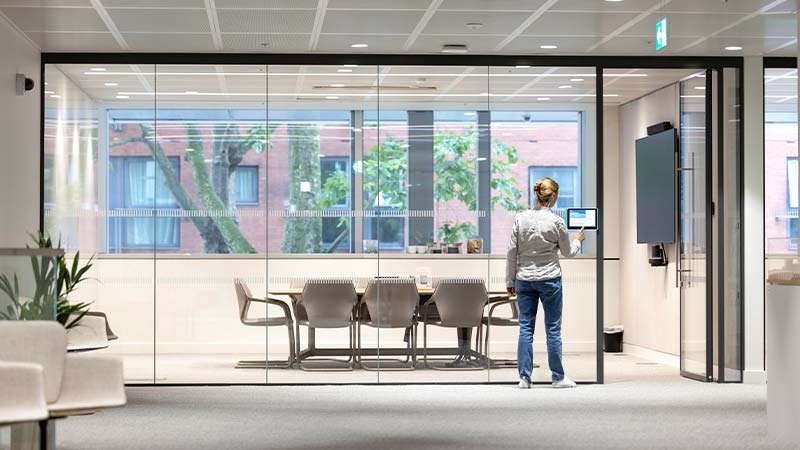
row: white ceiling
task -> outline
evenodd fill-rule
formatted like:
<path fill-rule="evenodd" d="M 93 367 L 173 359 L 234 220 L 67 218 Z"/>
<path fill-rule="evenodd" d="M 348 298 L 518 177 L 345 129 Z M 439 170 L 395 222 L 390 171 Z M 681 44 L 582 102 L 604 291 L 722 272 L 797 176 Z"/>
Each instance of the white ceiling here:
<path fill-rule="evenodd" d="M 473 54 L 728 55 L 797 56 L 796 0 L 459 0 L 0 0 L 0 12 L 44 52 L 235 52 L 438 53 L 443 44 L 465 44 Z M 669 47 L 657 53 L 653 45 L 655 23 L 666 16 L 669 22 Z M 725 46 L 742 46 L 743 51 L 725 51 Z M 468 22 L 483 24 L 477 30 L 467 26 Z M 366 48 L 350 48 L 355 43 L 369 44 Z M 556 45 L 558 49 L 540 49 L 541 45 Z"/>

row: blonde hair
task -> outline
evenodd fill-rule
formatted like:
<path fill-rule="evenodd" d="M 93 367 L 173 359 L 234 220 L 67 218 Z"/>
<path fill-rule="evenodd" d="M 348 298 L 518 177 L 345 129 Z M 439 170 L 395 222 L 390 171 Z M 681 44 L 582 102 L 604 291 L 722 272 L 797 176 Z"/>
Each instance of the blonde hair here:
<path fill-rule="evenodd" d="M 535 183 L 533 190 L 535 196 L 537 200 L 537 204 L 541 206 L 553 206 L 552 204 L 559 192 L 559 186 L 557 182 L 550 178 L 542 178 Z"/>

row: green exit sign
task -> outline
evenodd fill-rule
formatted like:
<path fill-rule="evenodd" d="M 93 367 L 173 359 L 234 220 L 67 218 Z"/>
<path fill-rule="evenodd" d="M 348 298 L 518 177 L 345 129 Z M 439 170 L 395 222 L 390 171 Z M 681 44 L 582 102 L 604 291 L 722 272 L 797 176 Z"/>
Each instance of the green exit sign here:
<path fill-rule="evenodd" d="M 658 52 L 668 45 L 668 37 L 667 18 L 664 18 L 656 23 L 655 32 L 655 48 Z"/>

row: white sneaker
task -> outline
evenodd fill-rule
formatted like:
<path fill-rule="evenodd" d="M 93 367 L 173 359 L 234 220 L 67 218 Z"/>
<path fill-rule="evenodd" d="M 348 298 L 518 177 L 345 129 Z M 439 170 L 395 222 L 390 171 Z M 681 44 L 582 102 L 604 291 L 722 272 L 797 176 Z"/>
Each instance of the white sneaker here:
<path fill-rule="evenodd" d="M 520 380 L 518 386 L 519 389 L 530 389 L 531 387 L 531 381 L 527 378 L 520 378 Z"/>
<path fill-rule="evenodd" d="M 552 383 L 553 388 L 561 389 L 568 388 L 573 388 L 577 387 L 577 384 L 573 381 L 567 377 L 565 376 L 562 380 L 556 381 Z"/>

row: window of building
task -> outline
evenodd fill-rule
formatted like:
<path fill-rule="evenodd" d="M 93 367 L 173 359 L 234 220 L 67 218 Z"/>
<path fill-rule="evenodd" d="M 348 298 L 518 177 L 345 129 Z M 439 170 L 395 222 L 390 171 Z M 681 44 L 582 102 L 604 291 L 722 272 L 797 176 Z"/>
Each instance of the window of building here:
<path fill-rule="evenodd" d="M 108 244 L 109 252 L 119 252 L 130 249 L 174 249 L 180 247 L 180 227 L 179 218 L 169 216 L 170 210 L 177 210 L 178 206 L 161 170 L 157 168 L 155 162 L 151 157 L 137 156 L 111 157 L 108 171 L 109 177 L 108 201 L 110 210 Z M 180 177 L 179 165 L 180 161 L 178 157 L 168 157 L 177 176 Z"/>
<path fill-rule="evenodd" d="M 233 180 L 235 199 L 237 205 L 259 205 L 259 173 L 258 166 L 239 166 L 235 169 Z"/>
<path fill-rule="evenodd" d="M 335 245 L 334 251 L 351 251 L 350 227 L 351 221 L 344 216 L 350 207 L 350 158 L 343 156 L 321 156 L 320 161 L 320 186 L 332 186 L 330 190 L 342 193 L 338 197 L 332 200 L 329 213 L 331 216 L 322 218 L 322 242 L 325 249 Z"/>
<path fill-rule="evenodd" d="M 555 208 L 559 212 L 571 207 L 576 207 L 580 205 L 579 175 L 577 167 L 571 167 L 567 166 L 561 167 L 556 166 L 544 167 L 531 166 L 529 169 L 529 204 L 532 208 L 535 204 L 535 197 L 533 194 L 533 188 L 536 182 L 541 179 L 547 177 L 556 181 L 559 185 L 559 194 Z"/>

